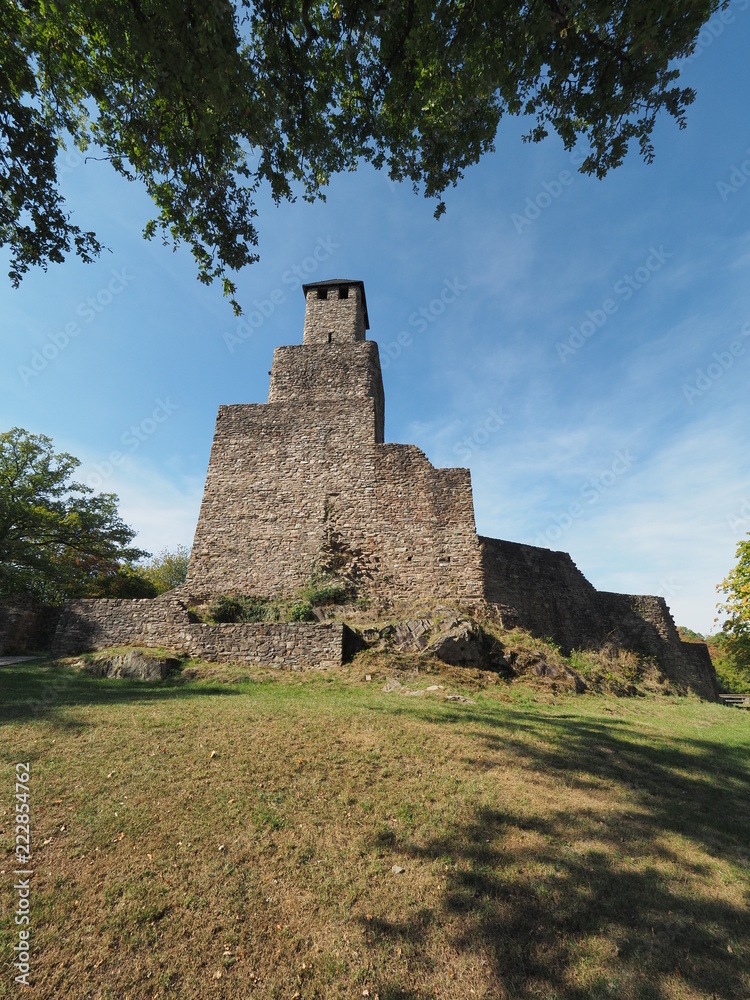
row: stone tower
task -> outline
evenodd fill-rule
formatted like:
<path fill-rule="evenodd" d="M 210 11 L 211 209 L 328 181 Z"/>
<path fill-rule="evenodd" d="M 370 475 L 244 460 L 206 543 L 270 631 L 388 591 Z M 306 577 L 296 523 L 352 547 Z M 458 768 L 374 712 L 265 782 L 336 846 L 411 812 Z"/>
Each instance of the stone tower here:
<path fill-rule="evenodd" d="M 336 570 L 354 580 L 360 593 L 407 602 L 415 599 L 481 601 L 484 588 L 480 548 L 475 527 L 470 475 L 467 469 L 435 469 L 415 445 L 384 444 L 384 395 L 377 343 L 366 339 L 369 322 L 363 282 L 337 278 L 303 285 L 306 303 L 303 344 L 275 349 L 267 404 L 220 406 L 186 587 L 194 595 L 240 592 L 269 596 L 290 596 L 308 581 L 313 571 Z"/>

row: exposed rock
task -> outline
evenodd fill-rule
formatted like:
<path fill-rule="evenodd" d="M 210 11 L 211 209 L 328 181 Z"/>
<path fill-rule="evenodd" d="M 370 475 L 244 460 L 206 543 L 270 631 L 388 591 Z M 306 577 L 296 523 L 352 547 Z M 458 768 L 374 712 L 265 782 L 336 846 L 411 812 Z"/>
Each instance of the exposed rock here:
<path fill-rule="evenodd" d="M 387 642 L 390 648 L 403 652 L 417 652 L 426 648 L 430 640 L 430 633 L 434 627 L 431 619 L 411 619 L 389 625 L 377 631 L 376 635 Z"/>
<path fill-rule="evenodd" d="M 450 619 L 440 625 L 440 635 L 431 642 L 426 651 L 434 655 L 442 661 L 451 665 L 481 667 L 487 664 L 487 637 L 481 628 L 469 619 Z"/>
<path fill-rule="evenodd" d="M 83 671 L 96 677 L 127 678 L 155 682 L 166 678 L 170 670 L 178 666 L 180 661 L 176 658 L 159 656 L 138 650 L 132 650 L 126 653 L 103 657 L 84 663 Z"/>
<path fill-rule="evenodd" d="M 516 675 L 529 675 L 552 682 L 581 694 L 588 689 L 583 679 L 568 666 L 551 663 L 539 652 L 522 651 L 513 657 L 512 668 Z"/>
<path fill-rule="evenodd" d="M 471 618 L 458 616 L 454 613 L 441 620 L 421 619 L 410 619 L 388 625 L 380 629 L 368 629 L 363 632 L 364 639 L 371 643 L 381 642 L 390 650 L 406 653 L 426 653 L 452 666 L 466 666 L 496 670 L 510 675 L 510 666 L 504 655 L 503 646 Z"/>

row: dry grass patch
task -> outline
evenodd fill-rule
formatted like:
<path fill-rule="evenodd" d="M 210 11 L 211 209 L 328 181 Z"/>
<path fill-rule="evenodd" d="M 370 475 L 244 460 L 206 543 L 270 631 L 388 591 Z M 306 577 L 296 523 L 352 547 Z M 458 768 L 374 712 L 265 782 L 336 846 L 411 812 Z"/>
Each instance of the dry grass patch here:
<path fill-rule="evenodd" d="M 422 690 L 438 680 L 444 689 L 411 698 L 383 691 L 382 676 L 366 683 L 355 673 L 268 674 L 245 669 L 245 678 L 208 667 L 202 679 L 155 685 L 95 679 L 51 665 L 25 664 L 5 669 L 0 737 L 6 780 L 2 795 L 3 883 L 10 900 L 12 768 L 17 760 L 30 760 L 34 852 L 32 993 L 40 997 L 375 998 L 394 1000 L 422 997 L 569 1000 L 731 1000 L 750 995 L 747 907 L 750 782 L 747 715 L 689 699 L 619 701 L 602 697 L 553 697 L 515 686 L 455 686 L 450 675 L 417 674 L 408 683 Z M 9 955 L 14 931 L 5 906 L 0 946 Z M 17 995 L 7 964 L 0 981 L 0 996 Z M 467 690 L 473 703 L 444 701 L 447 692 Z"/>

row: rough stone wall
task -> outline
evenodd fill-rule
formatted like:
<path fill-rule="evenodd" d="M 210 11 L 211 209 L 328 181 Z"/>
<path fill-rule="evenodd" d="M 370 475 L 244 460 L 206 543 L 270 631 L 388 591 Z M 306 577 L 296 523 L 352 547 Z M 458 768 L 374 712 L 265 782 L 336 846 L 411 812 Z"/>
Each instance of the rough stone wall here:
<path fill-rule="evenodd" d="M 602 631 L 608 640 L 622 648 L 632 650 L 656 658 L 666 676 L 678 683 L 683 684 L 703 698 L 716 701 L 718 693 L 715 671 L 706 645 L 702 643 L 686 643 L 681 640 L 668 606 L 662 596 L 626 595 L 597 591 L 597 602 Z"/>
<path fill-rule="evenodd" d="M 220 407 L 205 487 L 187 578 L 187 588 L 194 594 L 238 592 L 288 596 L 309 580 L 312 565 L 325 539 L 325 514 L 333 476 L 356 481 L 360 462 L 359 449 L 369 447 L 374 437 L 375 415 L 373 399 L 308 403 L 304 406 L 293 403 Z"/>
<path fill-rule="evenodd" d="M 365 340 L 365 323 L 361 289 L 354 284 L 347 286 L 343 283 L 341 287 L 311 288 L 306 292 L 306 307 L 303 338 L 303 344 L 323 344 L 359 342 Z M 347 298 L 341 297 L 341 291 L 346 287 Z"/>
<path fill-rule="evenodd" d="M 481 537 L 486 600 L 500 611 L 504 628 L 521 627 L 540 637 L 551 637 L 566 653 L 575 648 L 600 645 L 601 631 L 595 612 L 597 592 L 577 568 L 568 554 L 528 545 Z"/>
<path fill-rule="evenodd" d="M 313 667 L 326 668 L 342 666 L 347 629 L 342 623 L 308 624 L 304 623 L 275 623 L 269 624 L 192 625 L 192 655 L 216 662 L 250 662 L 258 665 L 286 669 L 299 670 Z"/>
<path fill-rule="evenodd" d="M 689 688 L 702 697 L 715 701 L 717 694 L 715 673 L 706 644 L 682 643 L 664 598 L 655 596 L 627 595 L 597 591 L 579 571 L 568 554 L 527 545 L 482 537 L 481 541 L 487 600 L 499 610 L 504 628 L 521 627 L 539 637 L 552 638 L 567 655 L 575 648 L 597 648 L 608 644 L 656 658 L 665 675 Z"/>
<path fill-rule="evenodd" d="M 656 596 L 626 595 L 607 592 L 597 592 L 597 606 L 602 629 L 616 643 L 625 647 L 640 650 L 650 655 L 655 655 L 664 643 L 676 646 L 681 642 L 674 622 L 664 599 Z"/>
<path fill-rule="evenodd" d="M 374 443 L 374 400 L 373 399 L 235 406 L 220 409 L 186 587 L 197 595 L 234 591 L 286 597 L 308 583 L 312 569 L 327 560 L 332 544 L 340 552 L 362 593 L 406 601 L 423 597 L 481 599 L 482 579 L 469 470 L 435 469 L 417 447 Z"/>
<path fill-rule="evenodd" d="M 207 625 L 190 621 L 186 608 L 178 601 L 167 599 L 142 600 L 91 599 L 65 602 L 51 651 L 57 657 L 123 645 L 167 648 L 171 651 L 216 662 L 242 662 L 294 670 L 316 667 L 329 667 L 342 665 L 349 631 L 342 623 L 309 624 L 303 623 L 236 624 Z"/>
<path fill-rule="evenodd" d="M 55 630 L 60 613 L 60 608 L 47 606 L 26 595 L 18 594 L 0 600 L 0 655 L 20 655 L 42 651 L 48 648 Z"/>
<path fill-rule="evenodd" d="M 372 399 L 375 404 L 375 415 L 373 441 L 379 443 L 384 441 L 384 392 L 377 344 L 373 340 L 355 344 L 296 345 L 277 348 L 274 352 L 268 400 L 269 404 L 293 402 L 301 407 L 312 401 L 330 401 L 346 399 Z M 304 413 L 300 412 L 298 419 L 304 419 Z"/>
<path fill-rule="evenodd" d="M 687 684 L 696 693 L 703 698 L 714 701 L 718 700 L 719 690 L 715 670 L 706 643 L 681 641 L 680 660 L 676 665 L 675 679 Z"/>
<path fill-rule="evenodd" d="M 187 609 L 178 602 L 162 598 L 152 599 L 78 599 L 66 601 L 55 633 L 51 651 L 54 656 L 72 655 L 79 652 L 121 645 L 142 645 L 148 647 L 164 646 L 178 653 L 189 653 L 189 620 Z"/>
<path fill-rule="evenodd" d="M 327 545 L 333 539 L 353 554 L 354 572 L 360 571 L 360 591 L 406 604 L 423 599 L 481 601 L 483 584 L 479 546 L 475 527 L 470 472 L 464 469 L 435 469 L 419 449 L 411 445 L 385 444 L 361 450 L 358 479 L 349 483 L 336 469 L 328 487 L 325 527 Z"/>

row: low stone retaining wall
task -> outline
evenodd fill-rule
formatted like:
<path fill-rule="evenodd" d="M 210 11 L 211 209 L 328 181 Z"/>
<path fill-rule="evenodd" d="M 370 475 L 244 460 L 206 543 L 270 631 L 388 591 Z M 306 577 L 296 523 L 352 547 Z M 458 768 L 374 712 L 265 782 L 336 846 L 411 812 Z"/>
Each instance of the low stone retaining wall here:
<path fill-rule="evenodd" d="M 190 655 L 217 662 L 244 662 L 278 668 L 298 670 L 312 667 L 325 668 L 340 666 L 344 661 L 347 627 L 342 623 L 309 624 L 305 623 L 254 624 L 190 625 Z"/>
<path fill-rule="evenodd" d="M 61 656 L 125 645 L 166 648 L 173 652 L 218 662 L 242 662 L 294 670 L 340 666 L 350 645 L 351 631 L 342 623 L 267 623 L 209 625 L 190 621 L 186 607 L 179 601 L 166 597 L 157 599 L 135 600 L 104 599 L 67 601 L 64 605 L 52 646 L 52 655 Z"/>

